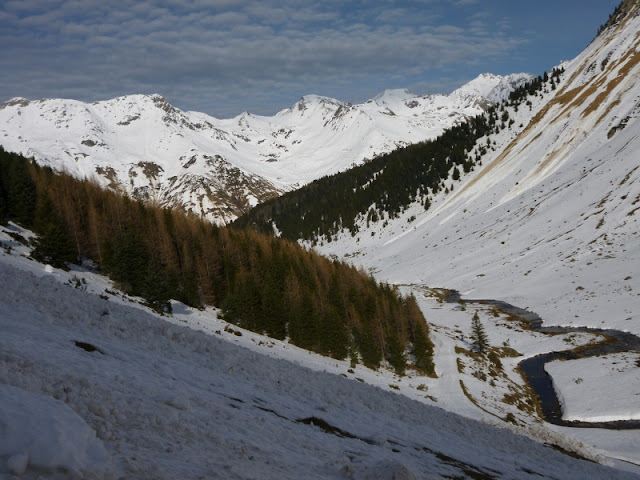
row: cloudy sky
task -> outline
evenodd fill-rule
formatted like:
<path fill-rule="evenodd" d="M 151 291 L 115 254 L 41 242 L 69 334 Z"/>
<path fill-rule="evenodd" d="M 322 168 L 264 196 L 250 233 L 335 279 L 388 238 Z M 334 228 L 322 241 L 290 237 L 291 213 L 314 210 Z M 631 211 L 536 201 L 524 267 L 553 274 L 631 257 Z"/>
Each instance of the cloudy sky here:
<path fill-rule="evenodd" d="M 416 93 L 447 93 L 483 72 L 505 74 L 525 71 L 540 75 L 563 60 L 575 57 L 593 38 L 620 0 L 321 0 L 175 0 L 153 1 L 111 0 L 3 0 L 0 9 L 0 103 L 18 95 L 32 99 L 62 97 L 87 101 L 102 100 L 133 93 L 160 93 L 177 108 L 204 112 L 220 118 L 231 117 L 245 111 L 269 116 L 294 103 L 300 96 L 313 93 L 355 103 L 363 102 L 387 88 L 408 88 Z"/>

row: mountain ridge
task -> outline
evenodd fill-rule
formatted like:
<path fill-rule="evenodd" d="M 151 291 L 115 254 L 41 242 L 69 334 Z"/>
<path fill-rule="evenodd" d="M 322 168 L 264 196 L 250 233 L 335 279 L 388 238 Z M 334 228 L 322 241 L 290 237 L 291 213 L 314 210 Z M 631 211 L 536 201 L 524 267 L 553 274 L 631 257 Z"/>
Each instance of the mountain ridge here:
<path fill-rule="evenodd" d="M 0 105 L 0 143 L 7 150 L 33 157 L 40 163 L 86 178 L 95 178 L 103 185 L 159 205 L 179 207 L 203 216 L 216 223 L 227 223 L 256 204 L 326 175 L 343 170 L 401 146 L 437 136 L 446 128 L 484 111 L 490 103 L 475 89 L 461 88 L 449 95 L 417 95 L 389 90 L 362 104 L 355 105 L 319 95 L 307 95 L 272 117 L 264 117 L 245 112 L 231 119 L 217 119 L 200 112 L 184 112 L 172 106 L 160 95 L 132 95 L 91 103 L 58 99 L 33 101 L 16 97 Z M 527 73 L 508 76 L 482 75 L 473 81 L 489 93 L 493 89 L 503 91 L 530 78 Z"/>

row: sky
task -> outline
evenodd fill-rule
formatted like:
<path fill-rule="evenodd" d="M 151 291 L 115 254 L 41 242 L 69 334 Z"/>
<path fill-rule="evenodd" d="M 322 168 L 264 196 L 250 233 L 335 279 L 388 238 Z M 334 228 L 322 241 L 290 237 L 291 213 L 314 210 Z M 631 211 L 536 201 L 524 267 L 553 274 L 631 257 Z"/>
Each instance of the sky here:
<path fill-rule="evenodd" d="M 14 97 L 38 98 L 70 98 L 85 101 L 104 100 L 130 94 L 161 94 L 177 108 L 208 113 L 219 118 L 229 118 L 246 111 L 261 115 L 272 115 L 296 102 L 302 95 L 317 94 L 359 104 L 387 89 L 406 88 L 417 94 L 448 93 L 482 73 L 505 74 L 527 72 L 538 75 L 579 54 L 591 41 L 620 0 L 380 0 L 318 1 L 288 0 L 166 0 L 162 1 L 102 0 L 2 0 L 0 10 L 0 103 Z"/>

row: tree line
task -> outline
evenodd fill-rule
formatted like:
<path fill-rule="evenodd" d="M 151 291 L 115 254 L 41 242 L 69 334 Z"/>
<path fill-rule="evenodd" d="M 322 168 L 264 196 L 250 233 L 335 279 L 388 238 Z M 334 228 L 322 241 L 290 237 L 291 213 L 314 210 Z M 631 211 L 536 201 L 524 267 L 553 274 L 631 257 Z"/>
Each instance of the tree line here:
<path fill-rule="evenodd" d="M 346 264 L 325 258 L 292 242 L 255 232 L 215 226 L 193 215 L 144 203 L 104 189 L 89 180 L 80 180 L 38 165 L 22 156 L 4 151 L 0 146 L 0 223 L 13 221 L 38 233 L 32 256 L 59 267 L 89 258 L 99 270 L 109 276 L 126 293 L 141 297 L 152 307 L 161 312 L 171 312 L 171 298 L 197 308 L 210 305 L 220 308 L 225 319 L 242 327 L 280 339 L 288 338 L 294 345 L 340 359 L 348 358 L 374 368 L 386 361 L 400 374 L 409 364 L 429 374 L 433 373 L 432 349 L 426 322 L 413 296 L 402 296 L 391 286 L 379 283 L 364 272 Z"/>
<path fill-rule="evenodd" d="M 609 16 L 607 21 L 599 27 L 596 37 L 600 35 L 603 31 L 615 25 L 632 9 L 633 5 L 633 0 L 623 0 L 616 6 L 614 10 Z"/>
<path fill-rule="evenodd" d="M 516 110 L 523 104 L 532 106 L 528 97 L 548 88 L 554 89 L 564 70 L 554 69 L 551 74 L 537 77 L 513 91 L 504 103 L 488 107 L 486 112 L 445 130 L 438 138 L 404 147 L 383 155 L 347 171 L 324 177 L 301 188 L 260 204 L 234 222 L 232 226 L 240 228 L 250 227 L 265 234 L 278 230 L 283 237 L 291 240 L 330 241 L 343 231 L 349 231 L 354 237 L 359 231 L 361 225 L 387 221 L 398 217 L 410 205 L 418 202 L 428 211 L 434 195 L 441 191 L 448 192 L 461 177 L 482 163 L 482 157 L 492 148 L 491 135 L 513 125 L 507 106 Z"/>

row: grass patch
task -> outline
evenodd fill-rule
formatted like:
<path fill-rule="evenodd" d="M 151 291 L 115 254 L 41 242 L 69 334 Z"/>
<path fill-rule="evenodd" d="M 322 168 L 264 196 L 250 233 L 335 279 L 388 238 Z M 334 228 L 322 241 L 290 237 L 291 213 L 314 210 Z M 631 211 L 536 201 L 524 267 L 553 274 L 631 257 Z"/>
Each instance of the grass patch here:
<path fill-rule="evenodd" d="M 588 354 L 588 350 L 592 349 L 595 346 L 602 346 L 614 343 L 617 341 L 615 338 L 605 334 L 599 333 L 593 333 L 594 336 L 598 336 L 602 338 L 602 341 L 598 342 L 591 342 L 587 344 L 579 346 L 573 349 L 573 351 L 576 355 L 576 358 L 582 358 L 590 355 Z"/>
<path fill-rule="evenodd" d="M 502 370 L 502 365 L 499 354 L 497 353 L 496 349 L 492 348 L 488 354 L 487 357 L 489 360 L 497 369 Z"/>
<path fill-rule="evenodd" d="M 460 386 L 462 390 L 464 395 L 478 408 L 486 413 L 495 417 L 502 420 L 500 417 L 484 408 L 473 398 L 467 389 L 462 380 L 459 380 Z"/>
<path fill-rule="evenodd" d="M 436 298 L 439 303 L 444 303 L 447 297 L 451 294 L 451 290 L 447 289 L 435 288 L 424 288 L 424 293 L 425 297 Z"/>
<path fill-rule="evenodd" d="M 638 52 L 634 49 L 630 49 L 628 53 L 622 58 L 618 60 L 610 70 L 626 61 L 626 62 L 620 69 L 617 76 L 607 83 L 606 88 L 600 92 L 591 104 L 587 107 L 582 116 L 585 117 L 591 113 L 608 98 L 612 91 L 628 76 L 630 72 L 640 61 L 640 52 Z M 603 81 L 593 87 L 599 88 L 606 78 L 604 75 Z"/>
<path fill-rule="evenodd" d="M 525 387 L 522 392 L 514 389 L 510 390 L 510 393 L 505 394 L 502 400 L 503 403 L 514 406 L 519 410 L 530 415 L 537 413 L 536 402 L 528 393 L 529 393 Z"/>
<path fill-rule="evenodd" d="M 457 354 L 462 354 L 475 358 L 479 358 L 482 356 L 481 355 L 473 351 L 456 345 L 454 349 Z"/>
<path fill-rule="evenodd" d="M 531 326 L 529 321 L 523 317 L 517 315 L 512 313 L 509 313 L 501 312 L 506 315 L 506 319 L 510 322 L 515 323 L 521 328 L 524 330 L 531 330 Z"/>
<path fill-rule="evenodd" d="M 529 413 L 534 413 L 540 419 L 544 419 L 541 404 L 539 397 L 535 391 L 531 387 L 524 373 L 518 364 L 516 368 L 516 372 L 522 377 L 523 383 L 521 387 L 522 391 L 521 399 L 526 398 L 525 403 L 530 406 Z"/>
<path fill-rule="evenodd" d="M 502 358 L 515 358 L 520 357 L 523 355 L 516 350 L 510 347 L 504 346 L 502 347 L 494 347 L 494 351 Z"/>

